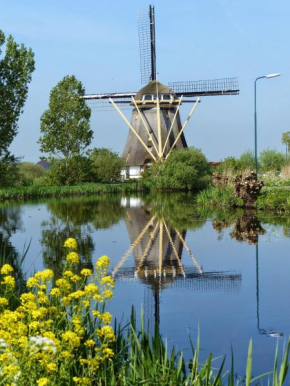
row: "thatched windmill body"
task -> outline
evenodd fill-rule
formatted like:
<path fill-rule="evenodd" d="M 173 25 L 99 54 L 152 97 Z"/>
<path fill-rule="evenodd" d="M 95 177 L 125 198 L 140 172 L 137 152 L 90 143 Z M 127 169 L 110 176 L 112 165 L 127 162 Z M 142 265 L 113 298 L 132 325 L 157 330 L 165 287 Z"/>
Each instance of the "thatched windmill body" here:
<path fill-rule="evenodd" d="M 186 148 L 187 144 L 184 135 L 184 130 L 197 106 L 201 96 L 224 95 L 234 95 L 239 93 L 237 78 L 230 78 L 200 81 L 174 82 L 166 86 L 157 81 L 156 72 L 155 18 L 154 6 L 149 5 L 149 11 L 139 13 L 139 34 L 141 69 L 141 82 L 147 85 L 137 92 L 125 93 L 86 94 L 85 99 L 89 101 L 94 100 L 101 102 L 109 101 L 114 107 L 129 127 L 129 132 L 123 154 L 126 161 L 126 176 L 130 178 L 138 178 L 149 163 L 168 158 L 172 150 Z M 184 124 L 181 124 L 179 110 L 182 103 L 194 103 L 192 108 Z M 121 110 L 125 105 L 131 104 L 133 108 L 131 122 L 126 117 Z M 190 97 L 198 97 L 197 100 L 189 100 Z"/>

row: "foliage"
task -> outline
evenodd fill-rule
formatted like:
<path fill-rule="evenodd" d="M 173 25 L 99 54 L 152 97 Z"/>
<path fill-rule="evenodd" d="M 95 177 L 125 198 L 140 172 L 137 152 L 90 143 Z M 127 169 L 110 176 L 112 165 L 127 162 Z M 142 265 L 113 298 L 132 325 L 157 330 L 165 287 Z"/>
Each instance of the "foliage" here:
<path fill-rule="evenodd" d="M 155 189 L 182 190 L 196 190 L 204 188 L 209 182 L 211 168 L 200 149 L 192 148 L 188 148 L 189 149 L 173 150 L 166 162 L 158 162 L 152 165 L 143 175 L 143 181 L 145 186 L 149 186 Z"/>
<path fill-rule="evenodd" d="M 35 179 L 41 177 L 45 175 L 45 170 L 40 166 L 36 164 L 28 162 L 24 162 L 19 164 L 20 184 L 21 185 L 32 185 Z"/>
<path fill-rule="evenodd" d="M 255 168 L 255 159 L 254 152 L 250 150 L 248 150 L 241 154 L 241 155 L 238 161 L 239 161 L 241 170 L 247 169 L 252 170 L 256 169 Z"/>
<path fill-rule="evenodd" d="M 211 187 L 203 191 L 198 193 L 196 199 L 196 203 L 199 205 L 219 208 L 228 207 L 241 207 L 244 205 L 243 201 L 235 196 L 233 186 L 229 185 L 222 188 L 216 187 Z"/>
<path fill-rule="evenodd" d="M 19 46 L 14 40 L 12 36 L 9 36 L 6 41 L 6 50 L 4 56 L 0 61 L 0 157 L 6 154 L 9 146 L 17 133 L 17 123 L 27 97 L 28 89 L 28 84 L 30 83 L 32 73 L 35 69 L 34 64 L 34 55 L 31 49 L 27 49 L 23 44 Z M 2 47 L 5 42 L 5 34 L 0 30 L 0 56 L 2 53 Z"/>
<path fill-rule="evenodd" d="M 19 169 L 18 167 L 19 163 L 19 159 L 12 155 L 8 152 L 7 151 L 4 155 L 0 156 L 0 188 L 5 187 L 9 187 L 17 185 L 19 182 Z"/>
<path fill-rule="evenodd" d="M 14 298 L 15 284 L 15 279 L 13 275 L 13 267 L 8 264 L 4 264 L 1 269 L 0 326 L 0 361 L 1 383 L 23 385 L 33 384 L 38 385 L 69 385 L 73 384 L 92 385 L 99 380 L 99 368 L 105 363 L 111 361 L 114 355 L 112 347 L 116 337 L 111 326 L 111 314 L 105 311 L 105 301 L 111 299 L 113 295 L 114 281 L 107 273 L 109 259 L 105 255 L 96 262 L 94 275 L 91 269 L 78 270 L 79 256 L 76 251 L 77 244 L 75 239 L 70 238 L 65 241 L 64 246 L 68 251 L 62 277 L 53 283 L 53 272 L 48 269 L 37 273 L 32 277 L 28 279 L 26 284 L 28 291 L 20 295 L 19 304 L 16 309 L 11 308 L 10 300 Z"/>
<path fill-rule="evenodd" d="M 222 173 L 231 171 L 233 172 L 237 172 L 240 170 L 241 166 L 239 162 L 236 158 L 231 156 L 226 158 L 217 166 L 216 171 L 218 172 L 222 172 Z"/>
<path fill-rule="evenodd" d="M 53 88 L 50 94 L 49 107 L 43 114 L 41 118 L 41 129 L 42 136 L 39 140 L 40 146 L 40 150 L 53 156 L 60 158 L 69 159 L 73 156 L 80 155 L 91 142 L 93 135 L 89 122 L 91 113 L 90 109 L 83 98 L 85 94 L 85 90 L 81 82 L 77 80 L 75 76 L 66 76 Z M 68 170 L 69 166 L 65 164 Z"/>
<path fill-rule="evenodd" d="M 120 181 L 120 175 L 121 171 L 125 166 L 125 160 L 116 153 L 105 148 L 96 148 L 91 152 L 90 156 L 92 171 L 92 176 L 94 181 L 101 182 L 115 182 Z"/>
<path fill-rule="evenodd" d="M 39 198 L 67 196 L 79 196 L 98 195 L 112 193 L 123 193 L 142 192 L 144 188 L 140 183 L 136 182 L 129 182 L 131 183 L 107 184 L 82 184 L 74 186 L 38 186 L 16 187 L 11 188 L 7 189 L 0 189 L 0 201 L 11 200 L 21 200 L 26 199 Z"/>
<path fill-rule="evenodd" d="M 74 155 L 72 157 L 60 160 L 59 161 L 55 160 L 51 167 L 48 171 L 43 181 L 43 184 L 48 185 L 61 185 L 59 186 L 68 185 L 72 185 L 84 182 L 90 182 L 91 176 L 91 167 L 90 160 L 86 157 L 79 155 Z"/>
<path fill-rule="evenodd" d="M 290 131 L 283 133 L 282 136 L 281 140 L 282 144 L 285 144 L 288 151 L 289 151 L 290 143 Z"/>
<path fill-rule="evenodd" d="M 285 164 L 285 155 L 282 153 L 272 149 L 266 149 L 261 152 L 259 156 L 261 170 L 264 172 L 273 170 L 277 171 L 281 171 L 282 166 Z"/>

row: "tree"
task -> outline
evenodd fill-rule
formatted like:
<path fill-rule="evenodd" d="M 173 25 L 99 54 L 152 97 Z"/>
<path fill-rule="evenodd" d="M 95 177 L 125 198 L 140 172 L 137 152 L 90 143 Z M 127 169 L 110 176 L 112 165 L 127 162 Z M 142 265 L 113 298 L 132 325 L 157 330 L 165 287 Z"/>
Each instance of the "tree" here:
<path fill-rule="evenodd" d="M 252 170 L 255 169 L 255 159 L 253 151 L 249 150 L 248 150 L 241 154 L 241 155 L 239 159 L 240 166 L 242 170 L 244 169 L 248 169 Z"/>
<path fill-rule="evenodd" d="M 77 80 L 75 76 L 66 76 L 53 88 L 50 94 L 49 107 L 43 114 L 41 118 L 41 125 L 40 129 L 43 136 L 39 138 L 40 150 L 45 153 L 49 153 L 51 157 L 68 160 L 74 156 L 79 156 L 91 142 L 94 133 L 90 129 L 90 121 L 91 110 L 87 105 L 83 97 L 85 94 L 85 90 L 81 82 Z"/>
<path fill-rule="evenodd" d="M 21 185 L 32 185 L 35 179 L 39 178 L 45 175 L 45 171 L 44 168 L 37 164 L 32 163 L 28 162 L 24 162 L 19 164 L 19 168 L 20 180 Z"/>
<path fill-rule="evenodd" d="M 19 46 L 14 40 L 12 36 L 8 36 L 6 43 L 6 50 L 4 56 L 0 61 L 0 157 L 7 155 L 9 158 L 8 148 L 16 135 L 18 127 L 17 123 L 27 97 L 28 89 L 28 85 L 31 80 L 33 72 L 35 68 L 34 55 L 31 49 L 27 49 L 23 44 Z M 5 34 L 0 30 L 0 56 L 2 53 L 2 48 L 5 42 Z"/>
<path fill-rule="evenodd" d="M 290 131 L 283 133 L 282 136 L 281 142 L 286 145 L 286 154 L 290 153 L 289 152 L 290 142 Z"/>
<path fill-rule="evenodd" d="M 262 171 L 281 171 L 282 166 L 285 164 L 285 157 L 283 153 L 279 152 L 276 150 L 268 149 L 264 149 L 260 154 L 259 158 L 261 166 Z"/>
<path fill-rule="evenodd" d="M 125 165 L 125 160 L 119 156 L 116 152 L 113 152 L 108 149 L 104 148 L 95 148 L 90 155 L 91 164 L 92 170 L 92 177 L 94 181 L 105 182 L 115 182 L 120 180 L 120 174 L 122 169 Z"/>
<path fill-rule="evenodd" d="M 146 185 L 150 185 L 156 188 L 165 189 L 190 190 L 203 188 L 209 183 L 211 168 L 201 150 L 191 147 L 193 148 L 182 149 L 173 151 L 165 162 L 158 162 L 152 165 L 144 174 L 143 180 Z"/>

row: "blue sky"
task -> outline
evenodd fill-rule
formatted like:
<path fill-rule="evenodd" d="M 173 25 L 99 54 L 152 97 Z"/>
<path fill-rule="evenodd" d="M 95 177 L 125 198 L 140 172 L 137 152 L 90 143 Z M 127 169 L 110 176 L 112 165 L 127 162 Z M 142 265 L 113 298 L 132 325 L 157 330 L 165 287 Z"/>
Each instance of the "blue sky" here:
<path fill-rule="evenodd" d="M 237 157 L 246 150 L 254 148 L 254 81 L 258 76 L 280 72 L 282 77 L 258 81 L 257 99 L 258 107 L 258 150 L 273 148 L 284 151 L 281 141 L 282 132 L 290 131 L 290 51 L 289 47 L 290 27 L 290 2 L 286 0 L 178 0 L 156 0 L 154 4 L 143 0 L 106 1 L 54 0 L 1 0 L 0 27 L 7 35 L 12 34 L 16 41 L 32 48 L 35 54 L 36 68 L 29 89 L 29 96 L 19 123 L 19 133 L 11 146 L 11 151 L 18 156 L 23 156 L 25 161 L 36 162 L 41 155 L 37 141 L 40 135 L 40 117 L 48 105 L 50 91 L 64 76 L 73 74 L 84 83 L 87 93 L 138 91 L 141 87 L 137 22 L 137 10 L 155 4 L 158 79 L 165 84 L 174 81 L 200 80 L 238 76 L 241 91 L 239 96 L 203 97 L 185 132 L 188 145 L 200 148 L 211 161 L 233 155 Z M 101 112 L 93 110 L 91 121 L 94 137 L 91 147 L 107 147 L 121 153 L 125 144 L 128 129 L 115 111 Z M 189 106 L 184 106 L 181 113 L 182 119 L 186 119 Z"/>

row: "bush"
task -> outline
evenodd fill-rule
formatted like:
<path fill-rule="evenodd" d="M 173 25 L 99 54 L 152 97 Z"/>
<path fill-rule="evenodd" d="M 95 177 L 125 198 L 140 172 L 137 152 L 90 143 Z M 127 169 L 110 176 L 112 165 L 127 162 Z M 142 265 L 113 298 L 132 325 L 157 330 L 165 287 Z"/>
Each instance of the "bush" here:
<path fill-rule="evenodd" d="M 91 165 L 90 161 L 87 157 L 79 156 L 74 156 L 69 159 L 64 159 L 59 161 L 55 161 L 52 166 L 41 181 L 45 185 L 73 185 L 78 183 L 87 182 L 91 182 Z M 39 180 L 36 184 L 39 185 Z"/>
<path fill-rule="evenodd" d="M 240 166 L 241 170 L 249 169 L 250 170 L 254 170 L 255 168 L 255 159 L 254 152 L 250 150 L 247 150 L 241 155 L 238 161 L 239 161 Z"/>
<path fill-rule="evenodd" d="M 19 181 L 19 159 L 14 156 L 8 153 L 1 157 L 0 158 L 0 187 L 9 187 L 17 185 Z"/>
<path fill-rule="evenodd" d="M 39 165 L 34 164 L 29 162 L 24 162 L 19 165 L 20 180 L 20 184 L 23 185 L 27 186 L 33 184 L 35 179 L 42 177 L 45 173 L 45 170 Z"/>
<path fill-rule="evenodd" d="M 103 148 L 95 148 L 90 155 L 92 177 L 95 182 L 115 182 L 120 181 L 120 176 L 122 168 L 124 168 L 125 164 L 125 160 L 121 157 L 115 152 L 110 151 L 109 149 Z"/>
<path fill-rule="evenodd" d="M 263 172 L 272 171 L 276 171 L 280 172 L 282 167 L 285 163 L 286 162 L 285 155 L 282 153 L 275 150 L 270 149 L 266 149 L 261 152 L 259 158 L 261 169 Z"/>
<path fill-rule="evenodd" d="M 158 162 L 151 166 L 143 175 L 143 181 L 146 186 L 148 186 L 159 189 L 167 189 L 186 190 L 201 189 L 205 187 L 209 184 L 211 178 L 210 177 L 211 168 L 200 149 L 192 148 L 188 148 L 188 149 L 174 150 L 169 157 L 167 161 L 163 162 Z"/>

